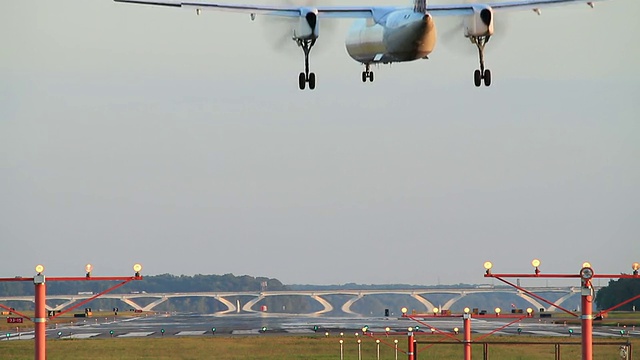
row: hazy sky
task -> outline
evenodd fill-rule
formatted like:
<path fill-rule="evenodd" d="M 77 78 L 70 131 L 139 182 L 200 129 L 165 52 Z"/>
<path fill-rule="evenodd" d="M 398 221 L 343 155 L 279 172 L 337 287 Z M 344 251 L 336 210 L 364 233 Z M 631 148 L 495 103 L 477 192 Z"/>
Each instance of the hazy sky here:
<path fill-rule="evenodd" d="M 337 21 L 333 30 L 323 32 L 310 62 L 319 79 L 315 92 L 297 90 L 297 75 L 303 68 L 303 53 L 291 42 L 277 50 L 272 39 L 283 26 L 259 18 L 252 24 L 248 15 L 207 12 L 198 17 L 192 11 L 82 0 L 20 0 L 0 3 L 0 276 L 31 275 L 35 264 L 44 263 L 48 275 L 81 275 L 86 262 L 94 263 L 94 275 L 130 275 L 133 262 L 144 264 L 143 274 L 245 274 L 278 278 L 285 283 L 483 283 L 483 261 L 492 260 L 498 272 L 531 272 L 530 259 L 540 257 L 543 272 L 576 272 L 587 259 L 598 273 L 629 272 L 632 261 L 640 261 L 640 90 L 639 0 L 620 0 L 598 3 L 594 11 L 583 5 L 548 9 L 540 17 L 531 12 L 509 14 L 507 25 L 487 46 L 486 61 L 494 76 L 493 87 L 476 89 L 471 78 L 478 61 L 473 47 L 460 34 L 448 43 L 440 42 L 429 60 L 377 67 L 375 84 L 360 82 L 361 65 L 348 58 L 342 41 L 351 21 Z M 442 33 L 456 26 L 452 19 L 437 19 Z M 367 4 L 362 0 L 343 4 Z"/>

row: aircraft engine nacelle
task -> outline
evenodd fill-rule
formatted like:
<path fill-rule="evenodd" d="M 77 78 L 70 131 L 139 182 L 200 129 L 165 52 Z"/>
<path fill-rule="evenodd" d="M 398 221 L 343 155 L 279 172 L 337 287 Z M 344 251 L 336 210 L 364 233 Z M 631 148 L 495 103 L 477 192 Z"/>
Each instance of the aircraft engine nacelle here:
<path fill-rule="evenodd" d="M 318 38 L 319 32 L 319 24 L 318 13 L 317 9 L 306 8 L 301 11 L 301 16 L 300 16 L 297 28 L 294 31 L 294 37 L 298 39 L 314 39 Z"/>
<path fill-rule="evenodd" d="M 469 16 L 465 17 L 464 23 L 465 37 L 470 37 L 491 36 L 494 32 L 494 13 L 492 8 L 488 6 L 474 6 L 474 14 Z"/>

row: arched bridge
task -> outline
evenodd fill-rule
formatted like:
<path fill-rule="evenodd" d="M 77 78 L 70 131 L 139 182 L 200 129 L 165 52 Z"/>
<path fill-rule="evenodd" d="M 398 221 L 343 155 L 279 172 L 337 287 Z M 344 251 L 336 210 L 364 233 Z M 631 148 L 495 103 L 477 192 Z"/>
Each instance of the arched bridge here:
<path fill-rule="evenodd" d="M 151 311 L 157 306 L 172 298 L 201 297 L 213 298 L 225 305 L 228 309 L 215 313 L 221 315 L 237 312 L 253 313 L 258 311 L 252 308 L 264 298 L 279 296 L 306 296 L 310 297 L 322 305 L 323 309 L 311 315 L 320 315 L 333 311 L 335 306 L 324 297 L 334 295 L 346 295 L 351 297 L 339 307 L 345 313 L 353 315 L 359 315 L 351 310 L 351 306 L 365 296 L 394 294 L 411 296 L 425 306 L 425 312 L 430 311 L 436 306 L 428 299 L 430 294 L 448 294 L 453 296 L 441 306 L 442 310 L 450 309 L 454 304 L 470 294 L 505 293 L 515 295 L 523 299 L 536 309 L 543 308 L 547 311 L 553 311 L 555 306 L 550 306 L 519 290 L 511 288 L 435 288 L 402 290 L 398 289 L 360 290 L 273 291 L 237 292 L 195 292 L 173 293 L 150 293 L 108 294 L 102 295 L 99 299 L 116 299 L 125 303 L 134 309 L 144 311 Z M 559 293 L 560 297 L 554 303 L 559 306 L 572 296 L 581 292 L 579 287 L 542 287 L 540 288 L 528 288 L 527 290 L 534 293 Z M 48 310 L 60 311 L 77 302 L 92 297 L 92 294 L 79 294 L 75 295 L 47 295 L 47 301 L 58 300 L 65 301 L 54 306 L 47 305 Z M 11 301 L 34 301 L 33 296 L 16 296 L 6 297 L 0 296 L 0 302 Z M 241 296 L 253 298 L 240 307 L 227 299 L 236 298 Z M 135 301 L 141 299 L 154 299 L 151 303 L 142 306 Z"/>

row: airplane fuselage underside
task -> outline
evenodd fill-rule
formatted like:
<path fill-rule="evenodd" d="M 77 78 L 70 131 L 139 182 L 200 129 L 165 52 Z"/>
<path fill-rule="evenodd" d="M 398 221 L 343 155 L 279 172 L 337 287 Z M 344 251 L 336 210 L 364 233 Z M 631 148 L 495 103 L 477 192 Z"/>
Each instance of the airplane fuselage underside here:
<path fill-rule="evenodd" d="M 362 19 L 355 21 L 348 34 L 345 43 L 348 54 L 356 61 L 366 64 L 400 62 L 411 61 L 424 58 L 432 52 L 436 43 L 436 27 L 432 17 L 428 14 L 422 14 L 408 10 L 406 11 L 394 11 L 376 23 L 371 20 Z"/>

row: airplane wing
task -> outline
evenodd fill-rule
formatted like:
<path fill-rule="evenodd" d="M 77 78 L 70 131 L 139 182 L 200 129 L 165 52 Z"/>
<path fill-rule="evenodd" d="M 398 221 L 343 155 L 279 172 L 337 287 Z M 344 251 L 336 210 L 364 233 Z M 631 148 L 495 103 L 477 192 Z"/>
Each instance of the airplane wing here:
<path fill-rule="evenodd" d="M 538 10 L 542 8 L 572 4 L 587 4 L 591 5 L 595 2 L 605 0 L 522 0 L 518 1 L 509 1 L 497 2 L 477 3 L 442 5 L 427 5 L 427 11 L 435 16 L 461 16 L 474 14 L 473 13 L 474 6 L 489 6 L 496 11 L 519 10 Z"/>
<path fill-rule="evenodd" d="M 116 2 L 139 4 L 207 10 L 223 11 L 289 17 L 300 17 L 306 7 L 300 6 L 268 6 L 262 5 L 226 4 L 216 3 L 204 1 L 187 1 L 155 0 L 113 0 Z M 329 18 L 370 18 L 374 17 L 374 11 L 385 10 L 392 10 L 396 8 L 390 6 L 389 8 L 360 6 L 352 7 L 318 6 L 320 7 L 307 7 L 318 10 L 318 17 Z"/>
<path fill-rule="evenodd" d="M 307 8 L 318 10 L 318 16 L 322 18 L 372 18 L 377 19 L 391 11 L 409 7 L 379 6 L 314 6 L 310 7 L 298 6 L 276 6 L 241 4 L 217 3 L 206 1 L 153 0 L 113 0 L 117 2 L 140 4 L 206 10 L 224 11 L 287 17 L 300 17 Z M 491 6 L 495 11 L 516 10 L 537 10 L 546 7 L 583 3 L 588 5 L 600 0 L 518 0 L 514 1 L 442 5 L 427 5 L 426 11 L 435 16 L 458 16 L 471 15 L 475 6 Z"/>

